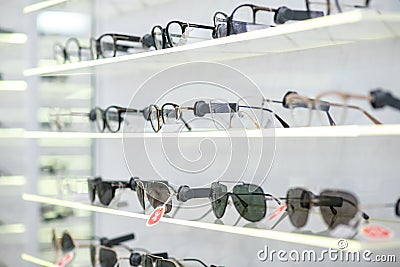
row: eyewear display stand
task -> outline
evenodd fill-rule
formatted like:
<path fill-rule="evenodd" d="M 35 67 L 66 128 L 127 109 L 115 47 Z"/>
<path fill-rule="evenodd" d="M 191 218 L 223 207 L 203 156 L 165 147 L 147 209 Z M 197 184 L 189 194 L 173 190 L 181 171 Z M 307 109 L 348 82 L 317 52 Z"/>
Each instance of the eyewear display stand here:
<path fill-rule="evenodd" d="M 79 231 L 104 236 L 112 232 L 136 232 L 132 247 L 143 247 L 156 251 L 165 251 L 177 258 L 191 258 L 200 254 L 205 262 L 226 266 L 264 266 L 269 263 L 260 260 L 256 255 L 267 246 L 269 250 L 317 250 L 338 248 L 338 241 L 345 241 L 346 249 L 354 251 L 372 250 L 375 254 L 396 255 L 400 260 L 400 221 L 392 209 L 375 209 L 369 207 L 398 200 L 398 148 L 400 144 L 399 98 L 400 92 L 397 79 L 399 66 L 400 9 L 378 10 L 362 8 L 321 17 L 321 12 L 306 14 L 304 7 L 292 7 L 287 3 L 279 3 L 282 7 L 277 12 L 276 22 L 294 19 L 302 20 L 217 39 L 206 40 L 169 48 L 106 58 L 76 62 L 65 60 L 66 64 L 46 66 L 32 64 L 22 73 L 28 80 L 28 88 L 35 87 L 34 78 L 50 77 L 65 78 L 61 83 L 72 84 L 75 79 L 88 79 L 91 86 L 85 121 L 93 121 L 94 113 L 89 111 L 95 107 L 114 107 L 117 120 L 111 116 L 110 121 L 115 123 L 114 128 L 104 122 L 104 132 L 69 131 L 59 132 L 41 129 L 0 129 L 0 141 L 26 140 L 39 143 L 53 153 L 79 154 L 83 146 L 91 148 L 73 161 L 72 166 L 90 166 L 90 170 L 77 170 L 77 175 L 110 177 L 130 177 L 137 174 L 142 180 L 168 180 L 172 195 L 164 201 L 171 201 L 173 212 L 164 214 L 157 226 L 145 227 L 151 213 L 158 207 L 147 204 L 152 200 L 141 195 L 142 191 L 124 190 L 120 201 L 128 204 L 113 208 L 89 202 L 84 188 L 80 192 L 87 200 L 76 199 L 74 194 L 54 195 L 29 190 L 22 195 L 23 201 L 33 207 L 45 205 L 70 209 L 85 219 L 77 221 L 66 219 L 70 232 Z M 274 124 L 277 128 L 243 131 L 249 136 L 242 145 L 260 141 L 269 142 L 273 139 L 273 145 L 261 148 L 271 153 L 274 162 L 268 167 L 264 158 L 258 162 L 248 160 L 249 169 L 243 170 L 234 165 L 230 172 L 202 175 L 195 172 L 179 172 L 181 166 L 174 164 L 180 152 L 172 153 L 162 144 L 179 140 L 179 148 L 189 148 L 194 158 L 203 152 L 197 141 L 206 139 L 214 144 L 241 137 L 243 133 L 232 128 L 225 132 L 218 129 L 207 131 L 203 128 L 187 127 L 179 133 L 166 131 L 167 127 L 135 132 L 124 132 L 123 114 L 129 112 L 129 101 L 140 99 L 133 107 L 142 121 L 150 111 L 142 108 L 157 105 L 161 108 L 164 103 L 176 103 L 182 106 L 183 119 L 188 111 L 202 119 L 210 119 L 212 111 L 221 107 L 199 101 L 194 105 L 168 99 L 171 88 L 155 83 L 154 90 L 165 90 L 154 98 L 151 90 L 144 93 L 137 89 L 150 77 L 173 66 L 197 61 L 224 64 L 248 76 L 266 98 L 281 100 L 286 91 L 295 91 L 311 98 L 324 91 L 337 90 L 372 96 L 373 101 L 364 103 L 363 108 L 378 118 L 382 125 L 361 124 L 355 125 L 295 127 L 287 109 L 280 104 L 270 110 L 278 121 Z M 250 182 L 252 178 L 246 171 L 261 171 L 268 173 L 261 186 L 264 191 L 282 197 L 289 188 L 303 187 L 319 193 L 326 188 L 349 190 L 358 196 L 360 205 L 370 218 L 360 226 L 377 225 L 389 231 L 390 237 L 379 239 L 358 233 L 354 238 L 340 238 L 327 228 L 319 209 L 310 209 L 308 224 L 297 230 L 286 217 L 278 225 L 272 216 L 279 206 L 274 202 L 267 202 L 263 219 L 257 222 L 247 221 L 240 217 L 246 206 L 237 204 L 231 194 L 224 206 L 225 215 L 217 220 L 209 210 L 210 180 L 239 179 Z M 92 14 L 96 31 L 90 37 L 99 37 L 108 32 L 121 33 L 118 37 L 136 36 L 133 41 L 141 43 L 154 25 L 166 25 L 166 21 L 190 21 L 191 23 L 180 23 L 182 28 L 203 25 L 206 33 L 211 32 L 215 2 L 211 0 L 199 3 L 190 0 L 187 4 L 177 1 L 170 1 L 166 4 L 144 4 L 138 7 L 126 2 L 122 9 L 111 8 L 113 4 L 93 1 L 95 9 L 102 12 Z M 32 5 L 25 8 L 26 17 L 52 10 L 52 4 L 58 10 L 78 8 L 73 0 L 61 5 L 46 0 L 43 6 Z M 20 255 L 23 260 L 48 267 L 52 257 L 34 249 Z M 216 156 L 246 154 L 241 145 L 232 149 L 226 144 L 215 152 Z M 77 86 L 75 93 L 56 100 L 70 102 L 72 98 L 79 104 L 83 97 Z M 228 100 L 228 110 L 220 110 L 220 116 L 242 109 L 235 101 Z M 204 92 L 200 86 L 187 94 L 198 101 Z M 222 3 L 223 11 L 228 13 L 241 3 Z M 135 166 L 129 166 L 129 160 L 124 152 L 135 152 Z M 28 227 L 29 237 L 39 230 Z M 115 45 L 114 55 L 125 47 Z M 177 81 L 180 74 L 168 78 Z M 160 22 L 148 21 L 159 16 Z M 175 215 L 176 204 L 182 205 Z M 166 172 L 170 166 L 176 167 L 173 171 Z M 222 77 L 232 81 L 238 77 Z M 297 263 L 308 267 L 309 262 Z M 381 86 L 385 91 L 373 90 Z M 69 144 L 78 143 L 76 149 Z M 117 184 L 118 191 L 125 189 Z M 218 247 L 215 241 L 225 245 Z M 142 143 L 149 145 L 143 150 Z M 174 179 L 185 182 L 174 183 Z M 186 185 L 178 189 L 173 186 Z M 303 20 L 308 16 L 316 18 Z M 345 265 L 358 265 L 352 262 Z M 258 169 L 251 170 L 256 164 Z"/>

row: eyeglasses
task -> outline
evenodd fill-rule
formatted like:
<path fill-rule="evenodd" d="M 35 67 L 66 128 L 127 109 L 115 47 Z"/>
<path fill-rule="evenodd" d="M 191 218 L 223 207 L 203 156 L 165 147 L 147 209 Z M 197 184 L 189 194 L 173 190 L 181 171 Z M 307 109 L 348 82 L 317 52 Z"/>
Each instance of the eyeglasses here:
<path fill-rule="evenodd" d="M 97 178 L 87 180 L 88 184 L 88 188 L 89 198 L 92 203 L 94 203 L 96 194 L 96 191 L 99 200 L 102 205 L 108 206 L 115 197 L 116 190 L 119 189 L 131 188 L 130 184 L 129 182 L 119 181 L 103 181 L 101 177 L 95 177 Z"/>
<path fill-rule="evenodd" d="M 214 15 L 214 27 L 213 38 L 218 38 L 265 28 L 271 27 L 272 20 L 276 24 L 283 24 L 291 20 L 304 20 L 324 16 L 323 12 L 317 11 L 292 10 L 286 7 L 279 7 L 278 9 L 248 4 L 244 4 L 235 8 L 230 16 L 222 12 L 216 12 Z"/>
<path fill-rule="evenodd" d="M 131 50 L 140 49 L 147 49 L 151 47 L 154 43 L 153 39 L 151 35 L 147 34 L 142 37 L 120 34 L 107 33 L 102 35 L 97 39 L 92 39 L 92 46 L 94 49 L 93 53 L 97 59 L 101 57 L 108 58 L 130 53 Z"/>
<path fill-rule="evenodd" d="M 312 9 L 322 8 L 326 15 L 330 15 L 335 8 L 339 13 L 355 9 L 356 8 L 368 8 L 371 1 L 369 0 L 305 0 L 306 7 L 309 12 Z"/>
<path fill-rule="evenodd" d="M 89 60 L 93 59 L 92 52 L 92 47 L 90 46 L 82 46 L 77 38 L 70 38 L 66 41 L 65 48 L 62 44 L 58 43 L 57 43 L 53 46 L 54 58 L 58 64 L 63 64 L 68 62 L 72 63 L 74 62 L 78 62 L 84 60 Z"/>
<path fill-rule="evenodd" d="M 88 117 L 91 122 L 97 121 L 96 125 L 99 130 L 99 132 L 102 127 L 104 132 L 104 123 L 99 124 L 96 119 L 98 115 L 102 119 L 104 111 L 98 107 L 94 107 L 96 108 L 91 109 L 89 113 L 81 112 L 72 112 L 68 109 L 58 108 L 49 108 L 49 121 L 50 127 L 56 130 L 63 130 L 70 127 L 72 124 L 73 117 Z"/>
<path fill-rule="evenodd" d="M 326 224 L 328 225 L 329 229 L 333 229 L 340 225 L 349 225 L 351 221 L 355 218 L 358 212 L 361 212 L 361 215 L 364 220 L 368 220 L 369 216 L 365 213 L 359 210 L 357 198 L 352 194 L 344 191 L 326 190 L 320 193 L 320 195 L 315 195 L 311 192 L 302 188 L 294 188 L 289 190 L 286 197 L 287 213 L 292 224 L 292 225 L 298 228 L 304 227 L 308 219 L 309 212 L 313 206 L 319 206 L 321 214 Z"/>
<path fill-rule="evenodd" d="M 181 186 L 178 191 L 177 198 L 180 201 L 185 202 L 193 198 L 210 198 L 213 212 L 218 219 L 222 218 L 225 213 L 229 198 L 230 196 L 232 198 L 235 208 L 241 217 L 251 222 L 257 222 L 261 220 L 266 216 L 267 210 L 266 200 L 274 200 L 279 206 L 281 203 L 279 199 L 270 194 L 264 193 L 262 188 L 254 184 L 242 183 L 237 184 L 233 187 L 232 192 L 228 192 L 228 187 L 220 182 L 213 182 L 210 188 L 190 188 L 187 186 Z"/>
<path fill-rule="evenodd" d="M 347 113 L 347 110 L 353 110 L 362 112 L 367 118 L 375 124 L 381 124 L 381 122 L 359 106 L 348 104 L 348 99 L 355 99 L 371 101 L 374 99 L 370 96 L 358 95 L 354 94 L 350 94 L 338 91 L 329 91 L 319 94 L 314 100 L 290 91 L 284 95 L 283 106 L 290 109 L 294 121 L 297 126 L 309 126 L 312 121 L 313 111 L 320 111 L 318 113 L 321 124 L 324 124 L 323 114 L 326 114 L 330 125 L 344 124 Z"/>
<path fill-rule="evenodd" d="M 167 24 L 165 29 L 158 25 L 153 27 L 152 32 L 152 36 L 154 40 L 154 45 L 157 50 L 186 44 L 189 38 L 195 39 L 208 40 L 205 38 L 190 36 L 189 32 L 195 28 L 200 29 L 210 30 L 214 30 L 214 27 L 205 25 L 189 23 L 178 21 L 172 21 Z"/>
<path fill-rule="evenodd" d="M 182 110 L 194 110 L 190 107 L 182 107 L 176 104 L 172 103 L 165 103 L 160 109 L 156 104 L 151 105 L 144 111 L 144 115 L 147 121 L 150 121 L 152 128 L 155 132 L 159 132 L 164 124 L 172 120 L 178 121 L 178 120 L 182 121 L 187 129 L 191 132 L 191 128 L 188 124 L 182 117 Z"/>

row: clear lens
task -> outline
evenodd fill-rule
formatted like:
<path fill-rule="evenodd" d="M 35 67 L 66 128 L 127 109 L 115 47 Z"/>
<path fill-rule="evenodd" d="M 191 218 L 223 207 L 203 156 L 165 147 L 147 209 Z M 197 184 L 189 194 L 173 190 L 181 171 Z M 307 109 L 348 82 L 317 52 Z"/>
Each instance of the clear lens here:
<path fill-rule="evenodd" d="M 228 200 L 227 187 L 217 182 L 215 182 L 211 184 L 211 194 L 210 192 L 211 197 L 211 201 L 212 209 L 214 214 L 218 219 L 223 217 L 222 216 L 224 215 L 226 208 Z"/>
<path fill-rule="evenodd" d="M 165 213 L 169 213 L 171 211 L 172 207 L 172 199 L 170 199 L 171 194 L 167 186 L 164 184 L 160 182 L 149 182 L 146 188 L 146 192 L 148 199 L 150 203 L 153 208 L 156 208 L 165 204 L 166 204 L 166 206 Z"/>
<path fill-rule="evenodd" d="M 116 52 L 116 50 L 113 38 L 109 35 L 104 35 L 100 40 L 100 45 L 101 55 L 106 58 L 113 57 L 115 56 Z"/>
<path fill-rule="evenodd" d="M 80 61 L 80 47 L 79 43 L 77 39 L 73 38 L 74 39 L 69 39 L 66 44 L 66 51 L 70 62 L 76 62 Z"/>
<path fill-rule="evenodd" d="M 225 14 L 221 12 L 217 12 L 214 16 L 214 22 L 215 30 L 214 28 L 213 38 L 217 38 L 226 37 L 228 33 L 227 32 L 227 26 L 228 16 Z"/>
<path fill-rule="evenodd" d="M 65 56 L 65 52 L 63 46 L 60 44 L 55 44 L 53 49 L 54 57 L 55 61 L 59 64 L 64 64 L 66 60 Z"/>
<path fill-rule="evenodd" d="M 222 130 L 226 130 L 230 128 L 231 128 L 231 123 L 234 110 L 233 112 L 228 102 L 224 101 L 216 100 L 211 100 L 209 104 L 211 116 L 214 124 L 217 129 Z"/>
<path fill-rule="evenodd" d="M 118 132 L 118 131 L 120 128 L 120 123 L 122 120 L 122 118 L 117 108 L 115 107 L 108 107 L 105 112 L 105 116 L 106 124 L 110 132 Z"/>
<path fill-rule="evenodd" d="M 152 127 L 155 132 L 158 132 L 161 128 L 161 124 L 159 116 L 160 116 L 159 108 L 155 105 L 150 105 L 149 108 L 149 119 L 151 123 Z"/>
<path fill-rule="evenodd" d="M 308 99 L 303 97 L 296 94 L 291 94 L 286 97 L 286 103 L 287 107 L 291 110 L 292 118 L 294 122 L 295 125 L 301 127 L 309 126 L 311 124 L 312 114 L 311 112 L 312 108 L 312 104 Z"/>
<path fill-rule="evenodd" d="M 163 105 L 162 110 L 162 119 L 165 124 L 175 123 L 179 120 L 180 116 L 179 112 L 179 108 L 177 108 L 173 105 L 169 104 L 165 105 Z"/>
<path fill-rule="evenodd" d="M 238 185 L 234 186 L 232 198 L 236 209 L 242 217 L 249 221 L 254 222 L 260 221 L 265 217 L 266 213 L 266 202 L 263 190 L 259 186 L 248 184 Z"/>
<path fill-rule="evenodd" d="M 236 9 L 232 15 L 232 33 L 235 34 L 257 30 L 269 27 L 272 21 L 274 12 L 262 11 L 260 10 L 255 13 L 254 14 L 252 6 L 245 5 Z"/>
<path fill-rule="evenodd" d="M 289 218 L 294 227 L 301 228 L 306 224 L 308 217 L 309 210 L 311 206 L 311 197 L 308 191 L 298 188 L 290 189 L 287 193 L 287 209 Z"/>
<path fill-rule="evenodd" d="M 96 107 L 95 109 L 96 115 L 96 126 L 99 132 L 103 132 L 105 128 L 104 115 L 104 111 L 99 108 Z"/>
<path fill-rule="evenodd" d="M 154 45 L 157 50 L 159 50 L 163 48 L 163 31 L 161 27 L 157 26 L 155 26 L 152 31 L 152 35 L 154 40 Z"/>
<path fill-rule="evenodd" d="M 174 23 L 170 23 L 167 27 L 168 40 L 169 40 L 171 46 L 179 46 L 182 41 L 182 28 L 180 24 L 176 22 L 172 22 Z"/>
<path fill-rule="evenodd" d="M 341 95 L 333 93 L 334 94 L 326 94 L 322 95 L 316 99 L 315 107 L 318 111 L 317 110 L 319 120 L 321 125 L 330 125 L 332 120 L 336 125 L 341 125 L 345 123 L 347 115 L 348 114 L 352 116 L 348 120 L 355 124 L 358 120 L 362 119 L 362 113 L 353 111 L 350 113 L 347 107 L 346 101 Z"/>
<path fill-rule="evenodd" d="M 273 113 L 268 104 L 262 100 L 264 98 L 252 97 L 242 98 L 238 101 L 238 106 L 237 119 L 233 120 L 234 121 L 239 120 L 242 126 L 248 129 L 258 129 L 262 128 L 273 127 L 274 120 L 273 119 Z"/>
<path fill-rule="evenodd" d="M 97 52 L 98 54 L 97 47 L 97 41 L 93 38 L 91 38 L 90 41 L 90 45 L 91 59 L 97 59 Z"/>
<path fill-rule="evenodd" d="M 328 15 L 332 13 L 335 8 L 334 7 L 333 3 L 329 4 L 329 0 L 306 0 L 306 4 L 308 1 L 308 6 L 310 11 L 320 11 L 324 12 L 325 15 Z"/>
<path fill-rule="evenodd" d="M 343 199 L 342 205 L 340 207 L 336 205 L 321 205 L 320 208 L 322 216 L 325 222 L 326 222 L 330 229 L 333 229 L 339 225 L 343 224 L 344 225 L 349 225 L 349 222 L 356 216 L 358 209 L 358 201 L 355 196 L 351 194 L 346 192 L 336 191 L 330 191 L 328 190 L 321 193 L 319 197 L 335 198 L 339 198 Z"/>

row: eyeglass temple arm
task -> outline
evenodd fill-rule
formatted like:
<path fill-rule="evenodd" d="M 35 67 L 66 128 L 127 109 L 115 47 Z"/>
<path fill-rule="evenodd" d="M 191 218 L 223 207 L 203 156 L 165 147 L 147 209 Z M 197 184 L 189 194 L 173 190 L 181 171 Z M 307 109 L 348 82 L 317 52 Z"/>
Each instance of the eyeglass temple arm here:
<path fill-rule="evenodd" d="M 196 28 L 200 28 L 205 29 L 214 30 L 215 27 L 214 26 L 210 26 L 206 25 L 196 24 L 189 23 L 187 24 L 189 27 Z"/>
<path fill-rule="evenodd" d="M 186 258 L 184 259 L 177 260 L 179 261 L 177 262 L 182 261 L 194 261 L 200 263 L 202 266 L 207 267 L 208 267 L 204 262 L 199 259 L 193 258 Z"/>
<path fill-rule="evenodd" d="M 274 21 L 277 24 L 283 24 L 287 22 L 288 21 L 298 21 L 310 19 L 324 16 L 324 13 L 321 11 L 301 10 L 293 10 L 288 8 L 284 6 L 278 8 L 275 12 Z"/>
<path fill-rule="evenodd" d="M 240 107 L 245 108 L 257 109 L 261 109 L 268 112 L 272 113 L 279 122 L 281 123 L 282 127 L 286 128 L 290 128 L 290 126 L 278 115 L 273 111 L 271 109 L 259 107 L 247 106 L 238 106 L 240 109 Z M 271 102 L 277 103 L 281 103 L 283 102 L 277 101 L 272 101 Z"/>
<path fill-rule="evenodd" d="M 330 106 L 334 106 L 345 107 L 356 110 L 360 111 L 366 116 L 375 124 L 379 125 L 382 124 L 382 123 L 366 111 L 360 107 L 359 106 L 351 105 L 345 105 L 333 103 L 329 103 Z"/>
<path fill-rule="evenodd" d="M 119 245 L 120 243 L 135 239 L 135 237 L 134 233 L 130 233 L 132 234 L 129 234 L 122 236 L 111 239 L 105 238 L 106 237 L 100 238 L 100 244 L 107 247 L 112 247 L 116 245 Z"/>
<path fill-rule="evenodd" d="M 190 132 L 192 129 L 186 121 L 187 120 L 184 120 L 182 116 L 180 116 L 180 120 L 184 123 L 185 126 Z"/>
<path fill-rule="evenodd" d="M 357 205 L 351 201 L 347 200 L 349 199 L 343 198 L 343 201 L 348 203 L 354 207 L 357 207 L 355 208 L 359 209 Z M 370 216 L 363 211 L 360 210 L 362 216 L 365 220 L 369 220 Z"/>
<path fill-rule="evenodd" d="M 400 110 L 400 99 L 395 97 L 391 93 L 387 91 L 383 91 L 382 89 L 371 90 L 370 94 L 372 98 L 370 102 L 371 102 L 372 107 L 375 109 L 383 108 L 385 106 L 389 106 L 394 108 Z"/>
<path fill-rule="evenodd" d="M 191 199 L 196 198 L 210 198 L 211 188 L 190 188 L 190 187 L 186 185 L 183 185 L 179 187 L 177 194 L 177 200 L 181 202 L 185 202 Z"/>

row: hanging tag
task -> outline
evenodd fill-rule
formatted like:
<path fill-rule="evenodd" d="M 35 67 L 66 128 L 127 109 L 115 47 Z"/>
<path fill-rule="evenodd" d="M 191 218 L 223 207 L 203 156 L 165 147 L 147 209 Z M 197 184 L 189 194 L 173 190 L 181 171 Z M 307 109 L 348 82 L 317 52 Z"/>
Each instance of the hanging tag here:
<path fill-rule="evenodd" d="M 360 229 L 363 236 L 369 239 L 380 240 L 387 239 L 391 238 L 393 234 L 391 230 L 388 228 L 384 227 L 380 225 L 368 225 Z"/>
<path fill-rule="evenodd" d="M 74 256 L 74 252 L 72 251 L 64 255 L 63 256 L 56 264 L 56 267 L 64 267 L 68 265 L 72 261 Z"/>
<path fill-rule="evenodd" d="M 146 226 L 149 227 L 155 226 L 160 220 L 164 214 L 165 210 L 165 205 L 162 206 L 157 208 L 151 213 L 151 214 L 146 223 Z"/>
<path fill-rule="evenodd" d="M 269 222 L 270 221 L 271 221 L 275 219 L 285 211 L 287 206 L 286 207 L 286 203 L 285 203 L 281 205 L 268 217 Z"/>

